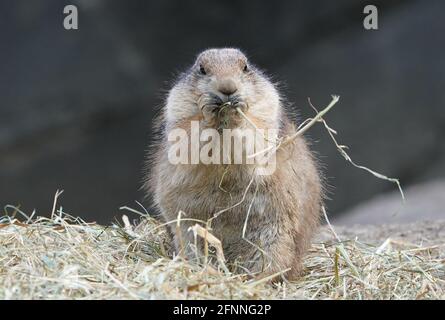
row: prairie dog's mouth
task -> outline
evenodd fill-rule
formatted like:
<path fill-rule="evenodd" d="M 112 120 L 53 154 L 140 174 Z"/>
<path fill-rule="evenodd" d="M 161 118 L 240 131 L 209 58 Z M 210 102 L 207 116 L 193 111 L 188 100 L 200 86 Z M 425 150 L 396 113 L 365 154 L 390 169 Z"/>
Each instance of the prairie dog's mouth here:
<path fill-rule="evenodd" d="M 220 96 L 210 93 L 201 96 L 198 100 L 198 105 L 204 117 L 210 126 L 219 130 L 238 127 L 242 122 L 242 114 L 248 107 L 247 103 L 242 99 L 240 95 L 236 95 L 230 96 L 223 100 Z"/>
<path fill-rule="evenodd" d="M 215 112 L 221 109 L 230 108 L 234 108 L 234 109 L 239 107 L 244 109 L 247 107 L 247 103 L 244 101 L 240 95 L 235 95 L 223 98 L 213 93 L 203 94 L 198 100 L 198 105 L 203 112 L 203 109 L 208 109 L 205 111 L 213 111 Z"/>

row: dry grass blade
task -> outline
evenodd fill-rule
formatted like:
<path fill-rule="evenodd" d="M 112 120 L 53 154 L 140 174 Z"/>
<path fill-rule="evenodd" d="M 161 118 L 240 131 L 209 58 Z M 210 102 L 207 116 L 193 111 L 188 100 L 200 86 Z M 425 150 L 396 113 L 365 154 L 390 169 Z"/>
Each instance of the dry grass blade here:
<path fill-rule="evenodd" d="M 344 159 L 355 167 L 362 170 L 366 171 L 374 176 L 379 179 L 388 181 L 393 183 L 397 185 L 399 191 L 403 201 L 405 201 L 404 193 L 400 183 L 399 179 L 395 178 L 390 178 L 367 167 L 362 165 L 356 164 L 345 150 L 349 148 L 344 145 L 340 145 L 337 141 L 334 135 L 338 133 L 328 126 L 327 122 L 322 118 L 338 100 L 340 98 L 337 96 L 333 96 L 333 99 L 329 105 L 325 109 L 320 112 L 315 108 L 311 102 L 310 98 L 308 98 L 309 105 L 317 112 L 317 116 L 313 119 L 318 119 L 314 122 L 312 121 L 309 123 L 314 123 L 317 121 L 322 122 L 340 154 L 342 155 Z M 298 134 L 302 129 L 306 128 L 310 124 L 308 124 L 296 133 Z"/>
<path fill-rule="evenodd" d="M 400 183 L 399 179 L 386 176 L 367 167 L 362 165 L 356 164 L 345 150 L 349 147 L 344 145 L 340 145 L 337 141 L 334 135 L 338 132 L 328 126 L 327 122 L 323 118 L 337 103 L 339 101 L 340 97 L 336 95 L 332 95 L 332 100 L 324 109 L 319 112 L 313 105 L 310 99 L 308 99 L 309 105 L 316 111 L 316 115 L 313 118 L 307 119 L 300 125 L 295 133 L 289 136 L 278 138 L 275 144 L 248 156 L 248 158 L 254 158 L 266 152 L 275 152 L 280 148 L 294 141 L 297 137 L 301 136 L 315 124 L 318 122 L 322 122 L 335 145 L 337 149 L 344 159 L 355 167 L 368 172 L 377 178 L 391 182 L 397 185 L 403 201 L 405 200 L 404 193 Z M 256 125 L 238 108 L 236 109 L 240 114 L 253 128 L 258 129 Z"/>
<path fill-rule="evenodd" d="M 306 124 L 295 133 L 292 135 L 288 137 L 286 137 L 282 143 L 282 145 L 285 145 L 289 143 L 299 136 L 301 136 L 302 135 L 316 123 L 320 121 L 323 117 L 325 115 L 333 108 L 335 104 L 339 101 L 340 97 L 336 95 L 332 95 L 332 99 L 328 106 L 321 111 L 317 113 L 315 117 L 313 118 Z"/>
<path fill-rule="evenodd" d="M 208 230 L 197 224 L 196 224 L 188 229 L 193 232 L 195 236 L 197 235 L 204 239 L 205 241 L 216 249 L 216 254 L 221 267 L 227 272 L 229 272 L 225 265 L 225 259 L 224 255 L 221 241 L 208 231 Z"/>

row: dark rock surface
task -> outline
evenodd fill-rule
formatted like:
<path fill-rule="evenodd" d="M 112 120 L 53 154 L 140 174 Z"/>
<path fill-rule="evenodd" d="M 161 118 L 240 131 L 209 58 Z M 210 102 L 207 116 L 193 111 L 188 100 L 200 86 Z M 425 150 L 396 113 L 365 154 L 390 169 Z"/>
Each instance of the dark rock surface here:
<path fill-rule="evenodd" d="M 339 132 L 339 140 L 351 147 L 350 154 L 355 160 L 388 175 L 398 177 L 407 185 L 445 175 L 445 91 L 445 61 L 443 57 L 445 24 L 442 17 L 445 7 L 444 1 L 374 1 L 380 12 L 380 30 L 366 32 L 362 26 L 362 11 L 367 2 L 354 0 L 302 2 L 289 1 L 256 3 L 249 1 L 229 1 L 218 3 L 197 0 L 191 5 L 181 1 L 104 1 L 98 0 L 70 1 L 79 6 L 79 31 L 67 31 L 62 28 L 64 2 L 54 0 L 34 1 L 0 1 L 0 36 L 2 40 L 0 86 L 0 205 L 20 203 L 26 212 L 36 208 L 41 215 L 50 210 L 55 189 L 66 189 L 62 199 L 63 207 L 74 214 L 107 223 L 118 211 L 118 207 L 142 199 L 139 191 L 144 153 L 150 138 L 150 123 L 174 74 L 193 61 L 194 55 L 201 50 L 213 46 L 236 46 L 244 49 L 255 62 L 284 83 L 283 90 L 303 118 L 312 115 L 305 98 L 309 96 L 319 109 L 328 102 L 332 93 L 341 95 L 340 103 L 326 118 Z M 308 132 L 323 163 L 331 191 L 328 207 L 334 215 L 374 195 L 394 189 L 391 184 L 378 180 L 350 166 L 339 156 L 322 128 L 318 127 Z"/>

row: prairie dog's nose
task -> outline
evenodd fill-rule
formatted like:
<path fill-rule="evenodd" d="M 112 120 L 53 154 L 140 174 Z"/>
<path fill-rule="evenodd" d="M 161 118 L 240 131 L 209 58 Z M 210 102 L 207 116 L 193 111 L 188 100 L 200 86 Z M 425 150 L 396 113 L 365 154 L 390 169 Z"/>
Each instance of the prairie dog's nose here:
<path fill-rule="evenodd" d="M 217 87 L 218 91 L 225 95 L 229 96 L 237 91 L 237 87 L 235 82 L 233 80 L 229 79 L 223 79 L 218 82 L 218 86 Z"/>

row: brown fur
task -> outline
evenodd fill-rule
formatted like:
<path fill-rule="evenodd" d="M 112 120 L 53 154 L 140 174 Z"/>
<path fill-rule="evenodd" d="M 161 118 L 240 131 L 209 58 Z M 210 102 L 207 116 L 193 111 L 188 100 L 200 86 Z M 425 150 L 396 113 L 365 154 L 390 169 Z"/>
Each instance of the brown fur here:
<path fill-rule="evenodd" d="M 286 276 L 292 280 L 301 272 L 302 260 L 318 224 L 322 202 L 322 189 L 318 169 L 304 138 L 299 137 L 294 142 L 279 149 L 276 155 L 276 171 L 270 176 L 255 175 L 255 165 L 206 165 L 201 163 L 194 165 L 172 165 L 167 158 L 168 143 L 166 136 L 171 129 L 179 127 L 190 130 L 190 120 L 199 120 L 203 126 L 214 127 L 217 120 L 208 121 L 202 114 L 198 104 L 199 98 L 209 92 L 218 93 L 219 82 L 229 78 L 235 82 L 240 96 L 249 105 L 245 113 L 260 128 L 279 128 L 281 137 L 295 132 L 295 126 L 288 121 L 283 109 L 281 100 L 275 87 L 259 70 L 249 65 L 249 72 L 242 71 L 248 59 L 237 49 L 211 49 L 200 54 L 192 67 L 171 90 L 161 120 L 164 128 L 159 141 L 153 147 L 147 166 L 151 167 L 144 187 L 166 221 L 175 220 L 180 210 L 187 214 L 182 218 L 191 218 L 206 221 L 219 211 L 240 201 L 254 174 L 254 180 L 241 204 L 223 213 L 212 222 L 212 233 L 222 241 L 225 255 L 230 263 L 236 263 L 252 272 L 275 273 L 291 267 Z M 181 225 L 182 237 L 186 245 L 194 242 L 193 235 L 186 229 L 195 223 L 183 221 Z M 242 229 L 250 206 L 250 215 L 247 225 L 246 240 L 242 238 Z M 175 228 L 176 224 L 171 224 L 176 250 L 181 249 Z M 231 118 L 237 118 L 237 127 L 248 127 L 247 123 L 234 113 Z M 195 258 L 195 253 L 187 247 L 186 253 L 190 259 Z M 206 75 L 198 74 L 200 66 L 206 68 Z"/>

